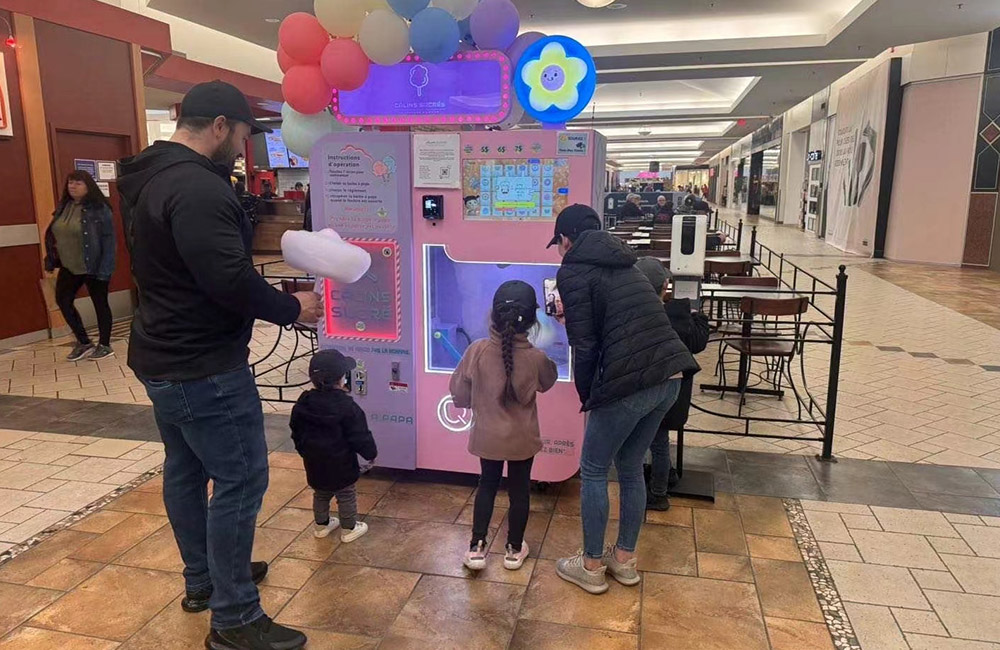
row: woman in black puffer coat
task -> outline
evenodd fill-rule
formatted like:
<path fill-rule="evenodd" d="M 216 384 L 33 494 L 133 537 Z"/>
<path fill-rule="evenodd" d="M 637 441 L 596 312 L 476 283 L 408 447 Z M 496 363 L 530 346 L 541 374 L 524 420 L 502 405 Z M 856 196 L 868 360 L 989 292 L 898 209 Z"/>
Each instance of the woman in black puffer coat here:
<path fill-rule="evenodd" d="M 641 579 L 636 570 L 635 548 L 645 513 L 646 497 L 642 461 L 663 418 L 677 398 L 683 375 L 697 373 L 699 366 L 671 326 L 661 300 L 641 271 L 635 268 L 636 254 L 615 236 L 600 230 L 600 220 L 590 207 L 577 205 L 566 208 L 556 221 L 556 239 L 564 259 L 557 277 L 569 341 L 573 348 L 576 386 L 585 411 L 589 411 L 581 456 L 581 511 L 584 535 L 584 555 L 558 560 L 556 574 L 591 593 L 607 591 L 606 572 L 625 585 L 637 585 Z M 621 517 L 617 545 L 605 554 L 603 543 L 608 516 L 607 475 L 613 461 L 619 476 Z"/>

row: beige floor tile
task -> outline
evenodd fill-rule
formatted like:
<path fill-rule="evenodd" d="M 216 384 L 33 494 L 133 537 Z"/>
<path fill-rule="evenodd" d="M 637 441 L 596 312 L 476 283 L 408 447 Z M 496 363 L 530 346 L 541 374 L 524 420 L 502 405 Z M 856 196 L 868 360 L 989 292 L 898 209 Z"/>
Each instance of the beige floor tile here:
<path fill-rule="evenodd" d="M 834 650 L 833 641 L 825 624 L 769 617 L 764 617 L 768 632 L 772 650 Z"/>
<path fill-rule="evenodd" d="M 446 647 L 466 647 L 505 650 L 512 635 L 525 587 L 436 576 L 424 576 L 417 586 L 380 645 L 381 648 Z"/>
<path fill-rule="evenodd" d="M 57 648 L 61 650 L 113 650 L 119 647 L 116 642 L 37 628 L 29 627 L 22 627 L 14 633 L 0 641 L 0 650 L 47 650 Z"/>
<path fill-rule="evenodd" d="M 881 531 L 882 529 L 877 520 L 874 516 L 866 515 L 843 514 L 840 516 L 849 530 L 870 530 Z"/>
<path fill-rule="evenodd" d="M 26 583 L 58 563 L 63 559 L 94 539 L 95 535 L 69 530 L 63 530 L 50 537 L 31 549 L 0 565 L 0 582 L 7 582 L 21 584 Z"/>
<path fill-rule="evenodd" d="M 114 501 L 110 503 L 107 507 L 112 510 L 145 514 L 166 516 L 166 511 L 161 493 L 149 492 L 134 490 L 123 495 Z"/>
<path fill-rule="evenodd" d="M 753 535 L 748 534 L 746 538 L 750 554 L 753 557 L 794 562 L 802 562 L 802 555 L 794 539 L 790 538 Z"/>
<path fill-rule="evenodd" d="M 113 486 L 75 481 L 69 481 L 64 485 L 29 502 L 30 507 L 74 512 L 106 495 L 113 490 Z"/>
<path fill-rule="evenodd" d="M 950 572 L 944 571 L 934 571 L 915 569 L 911 569 L 911 574 L 923 590 L 933 589 L 936 590 L 961 592 L 962 589 Z"/>
<path fill-rule="evenodd" d="M 60 631 L 123 641 L 136 632 L 158 612 L 183 592 L 183 578 L 178 575 L 120 566 L 108 566 L 78 588 L 35 616 L 30 624 Z M 100 612 L 100 616 L 95 616 L 94 612 Z"/>
<path fill-rule="evenodd" d="M 650 648 L 697 648 L 701 650 L 767 650 L 768 643 L 756 591 L 752 585 L 715 580 L 659 574 L 648 574 L 643 585 L 642 630 L 642 646 Z"/>
<path fill-rule="evenodd" d="M 27 462 L 47 464 L 52 462 L 69 454 L 73 454 L 84 447 L 85 445 L 69 443 L 55 442 L 40 442 L 5 458 L 4 460 L 20 462 Z M 35 441 L 20 441 L 23 442 L 37 442 Z"/>
<path fill-rule="evenodd" d="M 33 432 L 4 429 L 0 429 L 0 447 L 7 447 L 21 440 L 31 437 Z"/>
<path fill-rule="evenodd" d="M 0 584 L 0 600 L 4 605 L 0 610 L 0 635 L 4 635 L 11 631 L 60 597 L 62 592 L 52 590 L 13 584 Z"/>
<path fill-rule="evenodd" d="M 747 535 L 755 535 L 792 538 L 792 532 L 782 500 L 776 498 L 740 495 L 736 496 L 744 530 Z"/>
<path fill-rule="evenodd" d="M 130 461 L 101 457 L 89 457 L 71 467 L 62 469 L 53 477 L 57 479 L 98 483 L 123 470 L 130 465 Z"/>
<path fill-rule="evenodd" d="M 824 557 L 828 560 L 837 560 L 859 562 L 863 561 L 856 548 L 853 544 L 845 544 L 830 542 L 818 542 Z"/>
<path fill-rule="evenodd" d="M 0 488 L 23 490 L 59 472 L 61 468 L 45 464 L 41 464 L 24 462 L 16 464 L 0 472 Z M 46 491 L 35 489 L 31 491 Z"/>
<path fill-rule="evenodd" d="M 909 650 L 907 643 L 889 608 L 848 602 L 845 606 L 851 623 L 862 647 L 867 650 Z"/>
<path fill-rule="evenodd" d="M 89 515 L 77 523 L 73 525 L 73 529 L 78 531 L 101 534 L 106 532 L 115 526 L 131 516 L 132 514 L 107 510 L 100 510 Z"/>
<path fill-rule="evenodd" d="M 43 531 L 68 516 L 68 512 L 56 510 L 45 510 L 30 519 L 7 530 L 0 534 L 0 541 L 15 543 L 20 543 Z"/>
<path fill-rule="evenodd" d="M 891 609 L 898 625 L 904 633 L 913 633 L 940 636 L 948 636 L 947 632 L 936 615 L 932 612 L 895 608 Z"/>
<path fill-rule="evenodd" d="M 29 586 L 39 587 L 64 591 L 69 591 L 99 571 L 104 565 L 100 563 L 75 560 L 66 558 L 60 561 L 28 582 Z"/>
<path fill-rule="evenodd" d="M 1000 642 L 1000 617 L 996 616 L 1000 608 L 1000 598 L 996 597 L 938 591 L 927 591 L 926 595 L 951 636 L 965 639 L 994 642 Z"/>
<path fill-rule="evenodd" d="M 1000 528 L 993 527 L 971 526 L 960 524 L 955 526 L 965 541 L 970 545 L 977 555 L 985 557 L 1000 558 Z"/>
<path fill-rule="evenodd" d="M 673 526 L 644 525 L 641 530 L 636 552 L 638 558 L 638 569 L 645 572 L 649 571 L 693 576 L 697 574 L 697 563 L 694 534 L 691 529 Z"/>
<path fill-rule="evenodd" d="M 853 540 L 839 513 L 822 511 L 805 510 L 806 518 L 817 541 L 844 543 L 852 544 Z"/>
<path fill-rule="evenodd" d="M 879 507 L 874 505 L 871 509 L 884 531 L 943 537 L 958 537 L 958 533 L 940 512 L 936 512 Z"/>
<path fill-rule="evenodd" d="M 943 513 L 946 519 L 950 522 L 954 524 L 983 525 L 983 521 L 978 516 L 972 515 L 948 513 Z"/>
<path fill-rule="evenodd" d="M 311 529 L 307 529 L 301 533 L 282 551 L 281 556 L 286 557 L 322 562 L 327 560 L 341 543 L 340 535 L 334 534 L 322 539 L 315 538 Z"/>
<path fill-rule="evenodd" d="M 909 644 L 910 650 L 1000 650 L 1000 644 L 938 637 L 915 634 L 906 634 L 906 639 Z"/>
<path fill-rule="evenodd" d="M 264 527 L 295 531 L 297 533 L 302 531 L 309 527 L 314 523 L 314 519 L 312 511 L 298 508 L 283 508 L 266 521 L 263 525 Z M 336 517 L 335 506 L 332 515 Z"/>
<path fill-rule="evenodd" d="M 45 479 L 29 486 L 27 489 L 36 492 L 49 492 L 65 485 L 66 481 L 53 479 Z"/>
<path fill-rule="evenodd" d="M 947 566 L 948 569 L 966 592 L 985 595 L 1000 596 L 1000 559 L 942 554 L 941 558 Z"/>
<path fill-rule="evenodd" d="M 678 506 L 674 505 L 668 511 L 660 511 L 648 510 L 646 513 L 646 523 L 662 525 L 667 525 L 693 528 L 693 509 L 688 507 Z"/>
<path fill-rule="evenodd" d="M 751 562 L 764 615 L 774 617 L 816 622 L 824 621 L 805 565 L 800 562 L 788 562 L 752 557 Z"/>
<path fill-rule="evenodd" d="M 695 528 L 697 551 L 702 552 L 725 554 L 744 555 L 748 554 L 746 543 L 739 514 L 731 511 L 699 509 L 694 511 Z"/>
<path fill-rule="evenodd" d="M 829 568 L 843 600 L 865 604 L 895 606 L 916 609 L 929 609 L 929 605 L 910 573 L 905 568 L 838 561 L 828 561 Z"/>
<path fill-rule="evenodd" d="M 42 509 L 26 507 L 18 507 L 4 514 L 0 515 L 0 522 L 18 524 L 22 523 L 45 511 Z"/>
<path fill-rule="evenodd" d="M 974 553 L 967 543 L 961 539 L 932 537 L 926 537 L 931 545 L 939 554 L 968 555 L 974 555 Z"/>
<path fill-rule="evenodd" d="M 110 562 L 114 559 L 134 546 L 150 535 L 168 524 L 167 517 L 139 514 L 134 514 L 117 524 L 72 553 L 72 558 L 100 562 Z"/>
<path fill-rule="evenodd" d="M 160 571 L 176 573 L 183 572 L 184 566 L 170 525 L 161 528 L 113 561 L 115 564 Z"/>
<path fill-rule="evenodd" d="M 261 584 L 270 586 L 297 590 L 301 588 L 322 564 L 318 562 L 280 557 L 275 560 L 270 564 L 267 577 Z"/>
<path fill-rule="evenodd" d="M 856 546 L 865 562 L 869 563 L 932 570 L 941 570 L 945 568 L 935 551 L 923 536 L 865 530 L 853 530 L 852 534 Z"/>

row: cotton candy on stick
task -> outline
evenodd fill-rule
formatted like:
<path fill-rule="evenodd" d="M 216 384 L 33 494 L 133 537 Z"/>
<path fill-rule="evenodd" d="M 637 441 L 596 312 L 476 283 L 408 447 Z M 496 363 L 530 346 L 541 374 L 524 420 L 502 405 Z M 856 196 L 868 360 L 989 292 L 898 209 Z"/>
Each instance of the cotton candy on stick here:
<path fill-rule="evenodd" d="M 318 232 L 300 231 L 286 231 L 282 237 L 281 246 L 284 259 L 289 266 L 315 276 L 317 280 L 316 287 L 320 290 L 323 278 L 328 278 L 339 283 L 350 284 L 358 281 L 367 273 L 371 265 L 371 258 L 368 252 L 343 240 L 334 229 L 325 229 Z"/>

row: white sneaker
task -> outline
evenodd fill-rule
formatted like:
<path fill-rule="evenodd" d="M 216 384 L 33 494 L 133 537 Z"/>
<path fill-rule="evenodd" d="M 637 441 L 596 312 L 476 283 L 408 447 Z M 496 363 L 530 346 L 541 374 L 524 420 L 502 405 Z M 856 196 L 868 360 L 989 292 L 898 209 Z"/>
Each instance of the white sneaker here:
<path fill-rule="evenodd" d="M 485 541 L 480 540 L 474 549 L 469 550 L 465 555 L 463 563 L 469 570 L 478 571 L 486 568 L 487 553 Z"/>
<path fill-rule="evenodd" d="M 342 530 L 341 539 L 343 543 L 349 543 L 356 540 L 368 532 L 368 525 L 362 521 L 358 521 L 353 530 L 348 530 L 346 529 Z"/>
<path fill-rule="evenodd" d="M 320 539 L 325 538 L 330 535 L 330 533 L 340 527 L 340 523 L 339 519 L 335 517 L 331 517 L 327 525 L 320 525 L 318 524 L 314 526 L 314 537 Z"/>
<path fill-rule="evenodd" d="M 504 567 L 508 570 L 517 570 L 522 567 L 529 554 L 528 545 L 526 541 L 522 541 L 520 552 L 515 552 L 509 543 L 506 547 L 506 552 L 504 560 Z"/>

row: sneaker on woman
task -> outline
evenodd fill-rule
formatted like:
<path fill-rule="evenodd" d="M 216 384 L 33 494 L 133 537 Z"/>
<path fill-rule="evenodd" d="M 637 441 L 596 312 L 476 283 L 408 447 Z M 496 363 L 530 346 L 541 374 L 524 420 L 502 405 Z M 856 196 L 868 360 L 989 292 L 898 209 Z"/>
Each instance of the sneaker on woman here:
<path fill-rule="evenodd" d="M 476 571 L 485 569 L 486 565 L 486 558 L 487 554 L 485 541 L 481 540 L 466 553 L 463 564 L 471 570 Z"/>
<path fill-rule="evenodd" d="M 629 560 L 625 562 L 619 562 L 615 556 L 615 545 L 607 547 L 603 559 L 603 563 L 607 568 L 607 572 L 616 580 L 620 583 L 626 586 L 635 586 L 641 582 L 641 578 L 637 570 L 637 560 L 634 556 Z"/>
<path fill-rule="evenodd" d="M 605 575 L 608 567 L 602 566 L 593 571 L 585 569 L 583 553 L 573 556 L 575 557 L 559 559 L 556 564 L 556 572 L 559 577 L 580 587 L 591 594 L 601 594 L 606 592 L 609 588 Z"/>
<path fill-rule="evenodd" d="M 67 360 L 73 362 L 82 360 L 93 354 L 96 348 L 92 343 L 85 343 L 83 344 L 77 344 L 66 357 Z"/>
<path fill-rule="evenodd" d="M 510 543 L 506 547 L 506 552 L 504 562 L 505 569 L 512 570 L 517 570 L 522 567 L 529 554 L 528 545 L 526 541 L 522 541 L 521 547 L 520 551 L 515 551 Z"/>
<path fill-rule="evenodd" d="M 98 345 L 94 350 L 92 354 L 89 355 L 89 359 L 95 361 L 115 356 L 114 350 L 110 346 L 104 345 Z"/>

